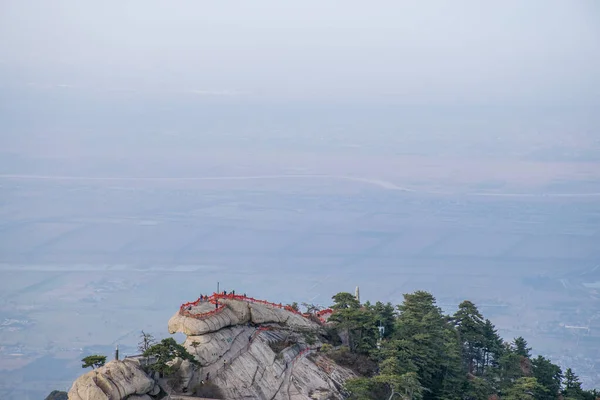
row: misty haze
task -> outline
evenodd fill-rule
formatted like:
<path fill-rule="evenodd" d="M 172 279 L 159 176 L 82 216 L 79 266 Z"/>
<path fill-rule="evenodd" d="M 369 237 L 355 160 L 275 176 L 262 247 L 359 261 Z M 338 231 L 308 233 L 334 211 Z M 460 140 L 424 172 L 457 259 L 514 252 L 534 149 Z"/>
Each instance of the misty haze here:
<path fill-rule="evenodd" d="M 451 315 L 462 300 L 471 299 L 507 341 L 524 336 L 534 352 L 576 372 L 585 388 L 600 387 L 600 17 L 600 3 L 594 1 L 414 2 L 305 1 L 301 2 L 109 1 L 98 2 L 5 0 L 0 3 L 0 399 L 42 399 L 54 389 L 67 391 L 82 371 L 80 359 L 89 354 L 136 354 L 141 329 L 159 338 L 170 337 L 166 323 L 181 304 L 222 288 L 283 304 L 307 303 L 329 308 L 334 294 L 360 289 L 361 301 L 403 303 L 403 294 L 421 290 L 431 292 L 444 312 Z"/>

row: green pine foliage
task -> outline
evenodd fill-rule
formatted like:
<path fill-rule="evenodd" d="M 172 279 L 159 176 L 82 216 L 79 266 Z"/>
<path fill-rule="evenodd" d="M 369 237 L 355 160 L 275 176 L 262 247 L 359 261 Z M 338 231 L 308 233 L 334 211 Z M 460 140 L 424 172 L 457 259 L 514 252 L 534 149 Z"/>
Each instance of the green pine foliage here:
<path fill-rule="evenodd" d="M 94 369 L 104 366 L 106 362 L 106 356 L 98 355 L 91 355 L 82 359 L 82 368 L 87 368 L 91 367 Z"/>
<path fill-rule="evenodd" d="M 163 375 L 169 375 L 175 372 L 175 368 L 170 363 L 176 358 L 180 358 L 184 360 L 187 360 L 194 364 L 198 364 L 193 356 L 185 349 L 185 347 L 179 344 L 172 338 L 166 338 L 160 342 L 149 347 L 143 354 L 146 357 L 151 357 L 155 358 L 155 362 L 150 365 L 148 368 Z"/>
<path fill-rule="evenodd" d="M 532 357 L 531 350 L 523 336 L 516 338 L 510 343 L 501 338 L 492 322 L 484 317 L 473 302 L 467 300 L 460 303 L 457 312 L 450 316 L 444 315 L 431 294 L 422 290 L 410 294 L 405 294 L 403 303 L 395 307 L 391 303 L 360 304 L 352 294 L 343 292 L 333 296 L 333 314 L 328 321 L 335 322 L 336 330 L 348 352 L 372 361 L 378 367 L 358 378 L 347 381 L 345 389 L 350 399 L 361 400 L 401 398 L 407 400 L 487 400 L 492 398 L 511 400 L 597 400 L 598 392 L 583 390 L 577 376 L 568 368 L 564 374 L 561 368 L 542 356 Z"/>

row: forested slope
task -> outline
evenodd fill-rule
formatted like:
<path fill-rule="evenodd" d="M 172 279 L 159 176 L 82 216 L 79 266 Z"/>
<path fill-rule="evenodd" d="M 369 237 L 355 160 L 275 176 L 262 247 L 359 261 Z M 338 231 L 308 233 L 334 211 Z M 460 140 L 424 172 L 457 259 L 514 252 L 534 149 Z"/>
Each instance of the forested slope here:
<path fill-rule="evenodd" d="M 341 334 L 345 345 L 335 350 L 326 348 L 330 357 L 343 364 L 348 364 L 361 370 L 363 377 L 350 380 L 345 385 L 351 399 L 387 399 L 398 394 L 405 399 L 486 399 L 492 398 L 549 400 L 556 399 L 594 400 L 600 398 L 600 392 L 593 390 L 583 390 L 578 378 L 569 367 L 565 371 L 540 354 L 534 358 L 525 338 L 519 337 L 508 343 L 500 337 L 491 321 L 483 317 L 473 302 L 463 301 L 454 315 L 444 315 L 431 294 L 423 291 L 404 295 L 404 302 L 396 307 L 390 303 L 362 304 L 350 293 L 339 293 L 334 296 L 333 314 L 329 319 Z"/>

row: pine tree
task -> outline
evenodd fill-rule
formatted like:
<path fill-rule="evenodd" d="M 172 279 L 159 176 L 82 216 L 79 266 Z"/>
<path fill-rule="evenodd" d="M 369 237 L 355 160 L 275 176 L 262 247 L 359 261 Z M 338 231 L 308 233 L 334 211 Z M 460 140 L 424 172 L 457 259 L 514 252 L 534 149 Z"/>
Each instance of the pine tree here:
<path fill-rule="evenodd" d="M 376 348 L 377 339 L 379 334 L 377 330 L 374 312 L 367 307 L 361 308 L 360 304 L 353 294 L 342 292 L 332 297 L 334 303 L 331 308 L 335 310 L 329 319 L 329 321 L 338 323 L 338 329 L 342 330 L 346 335 L 348 339 L 348 345 L 351 352 L 358 353 L 367 354 Z"/>
<path fill-rule="evenodd" d="M 466 380 L 463 391 L 463 400 L 488 400 L 489 396 L 496 392 L 488 381 L 482 378 L 473 376 Z"/>
<path fill-rule="evenodd" d="M 189 361 L 193 364 L 198 364 L 197 360 L 181 345 L 176 342 L 173 338 L 165 338 L 158 343 L 153 345 L 145 351 L 143 355 L 146 357 L 155 357 L 156 361 L 149 367 L 151 370 L 159 372 L 159 373 L 168 375 L 174 372 L 174 368 L 169 363 L 177 357 Z"/>
<path fill-rule="evenodd" d="M 423 290 L 410 294 L 405 294 L 403 303 L 397 306 L 397 315 L 389 304 L 366 302 L 362 307 L 350 293 L 342 293 L 335 296 L 333 320 L 338 321 L 339 327 L 348 327 L 353 345 L 357 352 L 362 351 L 378 364 L 379 369 L 376 375 L 349 380 L 346 385 L 351 399 L 374 400 L 395 398 L 433 400 L 555 400 L 561 397 L 565 400 L 597 400 L 597 391 L 583 391 L 579 379 L 571 369 L 566 370 L 563 383 L 561 368 L 542 356 L 531 359 L 531 349 L 524 338 L 518 337 L 511 343 L 503 341 L 491 321 L 486 320 L 471 301 L 463 301 L 452 317 L 443 315 L 433 296 Z M 380 324 L 393 324 L 393 328 L 377 349 L 373 349 L 372 328 Z"/>
<path fill-rule="evenodd" d="M 545 388 L 545 393 L 540 398 L 540 400 L 552 400 L 556 398 L 560 392 L 561 387 L 562 375 L 561 368 L 542 356 L 539 356 L 532 360 L 533 376 L 537 379 L 538 383 Z"/>
<path fill-rule="evenodd" d="M 391 375 L 381 374 L 373 379 L 374 381 L 385 386 L 389 395 L 388 400 L 392 400 L 396 394 L 397 395 L 406 400 L 421 400 L 423 397 L 423 393 L 427 391 L 421 384 L 416 373 L 411 372 L 400 375 Z"/>
<path fill-rule="evenodd" d="M 380 323 L 384 328 L 384 332 L 383 337 L 388 338 L 393 336 L 395 322 L 396 316 L 396 311 L 393 305 L 389 302 L 385 304 L 378 301 L 372 308 L 373 311 L 378 324 Z"/>
<path fill-rule="evenodd" d="M 467 372 L 471 374 L 476 373 L 482 373 L 484 364 L 483 349 L 485 345 L 485 338 L 484 334 L 485 324 L 483 317 L 475 305 L 475 304 L 467 300 L 460 303 L 458 310 L 454 315 L 452 319 L 458 331 L 463 352 L 463 359 Z"/>
<path fill-rule="evenodd" d="M 515 351 L 514 347 L 507 343 L 505 343 L 503 353 L 498 362 L 498 371 L 500 380 L 499 383 L 500 384 L 499 388 L 504 389 L 511 386 L 515 381 L 523 376 L 523 372 L 521 366 L 521 364 L 523 357 Z"/>
<path fill-rule="evenodd" d="M 522 337 L 518 337 L 516 338 L 515 338 L 513 343 L 515 350 L 515 352 L 523 357 L 530 358 L 531 356 L 531 348 L 527 347 L 528 345 L 527 341 Z"/>
<path fill-rule="evenodd" d="M 497 366 L 500 358 L 504 351 L 503 341 L 497 332 L 496 328 L 489 319 L 486 319 L 484 325 L 483 329 L 484 343 L 483 347 L 484 355 L 484 365 L 486 368 L 490 366 Z"/>
<path fill-rule="evenodd" d="M 462 391 L 458 389 L 463 387 L 466 377 L 462 368 L 461 347 L 458 333 L 451 325 L 447 325 L 444 331 L 444 339 L 443 356 L 439 362 L 440 371 L 438 373 L 438 377 L 441 381 L 438 398 L 449 400 L 454 399 L 458 400 L 463 398 Z"/>
<path fill-rule="evenodd" d="M 564 387 L 562 393 L 565 399 L 575 399 L 579 400 L 584 398 L 584 393 L 581 386 L 581 383 L 577 375 L 574 374 L 571 368 L 567 368 L 564 375 Z"/>
<path fill-rule="evenodd" d="M 107 357 L 106 356 L 96 355 L 91 355 L 86 357 L 81 360 L 83 362 L 82 367 L 82 368 L 86 368 L 91 367 L 94 369 L 104 366 L 106 362 Z"/>
<path fill-rule="evenodd" d="M 330 307 L 334 310 L 355 309 L 359 309 L 360 305 L 359 301 L 355 297 L 355 296 L 350 293 L 344 292 L 340 292 L 333 296 L 334 304 Z"/>
<path fill-rule="evenodd" d="M 448 376 L 454 377 L 460 374 L 460 350 L 455 331 L 443 315 L 440 308 L 435 304 L 435 298 L 429 293 L 422 291 L 418 291 L 412 294 L 405 294 L 403 303 L 398 306 L 399 313 L 395 329 L 396 343 L 400 345 L 397 350 L 400 361 L 406 360 L 415 368 L 420 382 L 428 391 L 424 393 L 424 399 L 434 399 L 447 390 L 443 379 Z"/>
<path fill-rule="evenodd" d="M 541 398 L 540 394 L 544 393 L 544 389 L 542 385 L 539 384 L 535 378 L 531 377 L 522 377 L 517 380 L 511 387 L 506 390 L 506 395 L 502 398 L 505 400 L 537 400 Z"/>
<path fill-rule="evenodd" d="M 360 377 L 347 380 L 344 385 L 345 390 L 349 395 L 349 400 L 373 400 L 377 399 L 375 396 L 380 390 L 377 383 L 374 379 L 365 377 Z M 383 397 L 386 394 L 382 394 Z"/>

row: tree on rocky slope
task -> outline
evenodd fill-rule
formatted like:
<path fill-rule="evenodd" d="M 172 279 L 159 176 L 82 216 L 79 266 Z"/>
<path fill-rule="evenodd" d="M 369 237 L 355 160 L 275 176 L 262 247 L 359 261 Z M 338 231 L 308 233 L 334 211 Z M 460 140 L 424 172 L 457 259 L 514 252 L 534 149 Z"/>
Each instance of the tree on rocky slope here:
<path fill-rule="evenodd" d="M 170 363 L 176 358 L 180 358 L 183 360 L 187 360 L 197 365 L 197 362 L 193 356 L 181 345 L 176 342 L 173 338 L 167 338 L 149 348 L 142 354 L 146 357 L 152 357 L 156 359 L 148 368 L 164 375 L 172 374 L 175 370 Z"/>
<path fill-rule="evenodd" d="M 82 367 L 82 368 L 86 368 L 91 367 L 95 369 L 104 365 L 105 365 L 107 356 L 95 355 L 91 355 L 86 357 L 81 360 L 83 362 Z"/>
<path fill-rule="evenodd" d="M 301 304 L 303 308 L 304 306 L 306 314 L 307 313 L 314 313 L 319 311 L 323 309 L 321 306 L 310 303 L 303 302 Z"/>
<path fill-rule="evenodd" d="M 366 354 L 375 349 L 377 341 L 378 333 L 376 325 L 375 314 L 367 307 L 362 307 L 354 295 L 345 292 L 341 292 L 332 297 L 334 303 L 331 308 L 335 311 L 329 318 L 329 321 L 338 323 L 338 329 L 345 334 L 348 339 L 348 346 L 351 352 L 357 353 Z"/>

